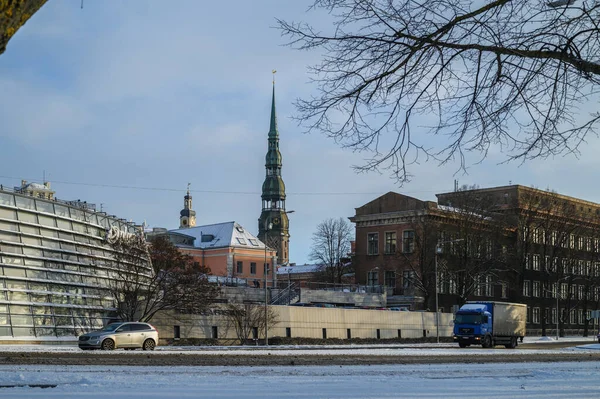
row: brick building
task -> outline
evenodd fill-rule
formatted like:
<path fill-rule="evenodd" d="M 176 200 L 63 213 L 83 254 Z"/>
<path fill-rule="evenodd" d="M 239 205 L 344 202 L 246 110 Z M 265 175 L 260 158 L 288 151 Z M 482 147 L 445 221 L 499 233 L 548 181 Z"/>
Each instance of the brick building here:
<path fill-rule="evenodd" d="M 557 320 L 562 328 L 576 333 L 591 328 L 590 312 L 599 307 L 600 265 L 600 204 L 541 190 L 517 185 L 466 190 L 437 194 L 438 202 L 420 200 L 397 193 L 390 192 L 358 208 L 350 220 L 356 224 L 356 250 L 354 260 L 357 284 L 384 285 L 392 296 L 412 296 L 414 306 L 418 306 L 416 298 L 423 297 L 423 308 L 435 309 L 436 268 L 440 311 L 453 311 L 466 300 L 498 300 L 522 302 L 528 305 L 528 329 L 555 335 Z"/>

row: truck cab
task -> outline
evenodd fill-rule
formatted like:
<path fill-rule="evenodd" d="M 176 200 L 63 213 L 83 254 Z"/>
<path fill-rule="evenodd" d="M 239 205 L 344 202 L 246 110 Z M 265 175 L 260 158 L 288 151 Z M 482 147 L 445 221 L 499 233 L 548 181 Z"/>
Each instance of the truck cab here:
<path fill-rule="evenodd" d="M 454 341 L 458 343 L 461 348 L 469 346 L 472 344 L 481 344 L 483 337 L 492 332 L 492 315 L 484 304 L 466 304 L 456 314 L 454 324 L 454 329 L 453 333 Z"/>

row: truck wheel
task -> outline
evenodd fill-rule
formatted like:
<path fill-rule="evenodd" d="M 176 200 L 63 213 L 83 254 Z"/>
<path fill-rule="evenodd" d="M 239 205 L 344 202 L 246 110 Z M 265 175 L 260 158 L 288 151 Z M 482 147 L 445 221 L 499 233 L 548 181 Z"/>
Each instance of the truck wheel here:
<path fill-rule="evenodd" d="M 465 343 L 460 342 L 459 345 L 460 348 L 466 348 L 468 345 Z"/>
<path fill-rule="evenodd" d="M 485 335 L 482 341 L 482 347 L 485 348 L 491 348 L 492 346 L 492 340 L 490 335 Z"/>
<path fill-rule="evenodd" d="M 512 336 L 509 344 L 505 344 L 505 348 L 512 349 L 513 349 L 517 347 L 517 338 Z"/>

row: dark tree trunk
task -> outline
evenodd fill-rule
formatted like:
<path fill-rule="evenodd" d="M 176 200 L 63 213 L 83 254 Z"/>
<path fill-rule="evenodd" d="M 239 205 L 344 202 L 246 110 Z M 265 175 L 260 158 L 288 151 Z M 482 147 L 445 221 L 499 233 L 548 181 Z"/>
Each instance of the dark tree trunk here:
<path fill-rule="evenodd" d="M 7 0 L 3 1 L 0 1 L 0 55 L 5 51 L 8 42 L 21 27 L 26 23 L 28 19 L 44 5 L 48 0 Z"/>

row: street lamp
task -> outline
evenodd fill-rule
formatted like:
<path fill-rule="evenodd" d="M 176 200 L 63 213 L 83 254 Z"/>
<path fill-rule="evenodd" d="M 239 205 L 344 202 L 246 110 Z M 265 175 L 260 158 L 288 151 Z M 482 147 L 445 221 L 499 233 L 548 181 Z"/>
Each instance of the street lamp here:
<path fill-rule="evenodd" d="M 267 279 L 268 275 L 267 256 L 268 231 L 272 229 L 272 223 L 267 224 L 265 220 L 265 231 L 264 238 L 265 240 L 264 244 L 265 248 L 264 255 L 264 270 L 263 268 L 264 276 L 264 289 L 265 293 L 264 312 L 265 322 L 264 320 L 265 326 L 265 345 L 268 346 L 268 300 Z"/>
<path fill-rule="evenodd" d="M 272 223 L 267 223 L 267 220 L 265 220 L 265 225 L 264 244 L 265 248 L 264 257 L 264 288 L 265 294 L 264 309 L 264 313 L 265 321 L 264 319 L 265 329 L 265 345 L 268 346 L 268 292 L 267 287 L 268 271 L 267 254 L 268 232 L 270 230 L 274 227 Z M 295 213 L 294 209 L 289 211 L 282 212 L 286 214 Z M 273 273 L 274 271 L 275 265 L 273 265 Z"/>
<path fill-rule="evenodd" d="M 559 311 L 559 307 L 560 287 L 560 282 L 565 280 L 569 278 L 571 276 L 566 276 L 556 281 L 556 339 L 558 342 L 559 338 L 559 316 L 560 318 Z"/>
<path fill-rule="evenodd" d="M 456 240 L 451 240 L 443 242 L 438 242 L 435 247 L 434 263 L 435 283 L 435 296 L 436 318 L 436 333 L 437 343 L 440 344 L 439 327 L 439 310 L 438 275 L 438 254 L 442 254 L 442 244 L 458 242 L 465 240 L 463 239 L 454 239 Z"/>

